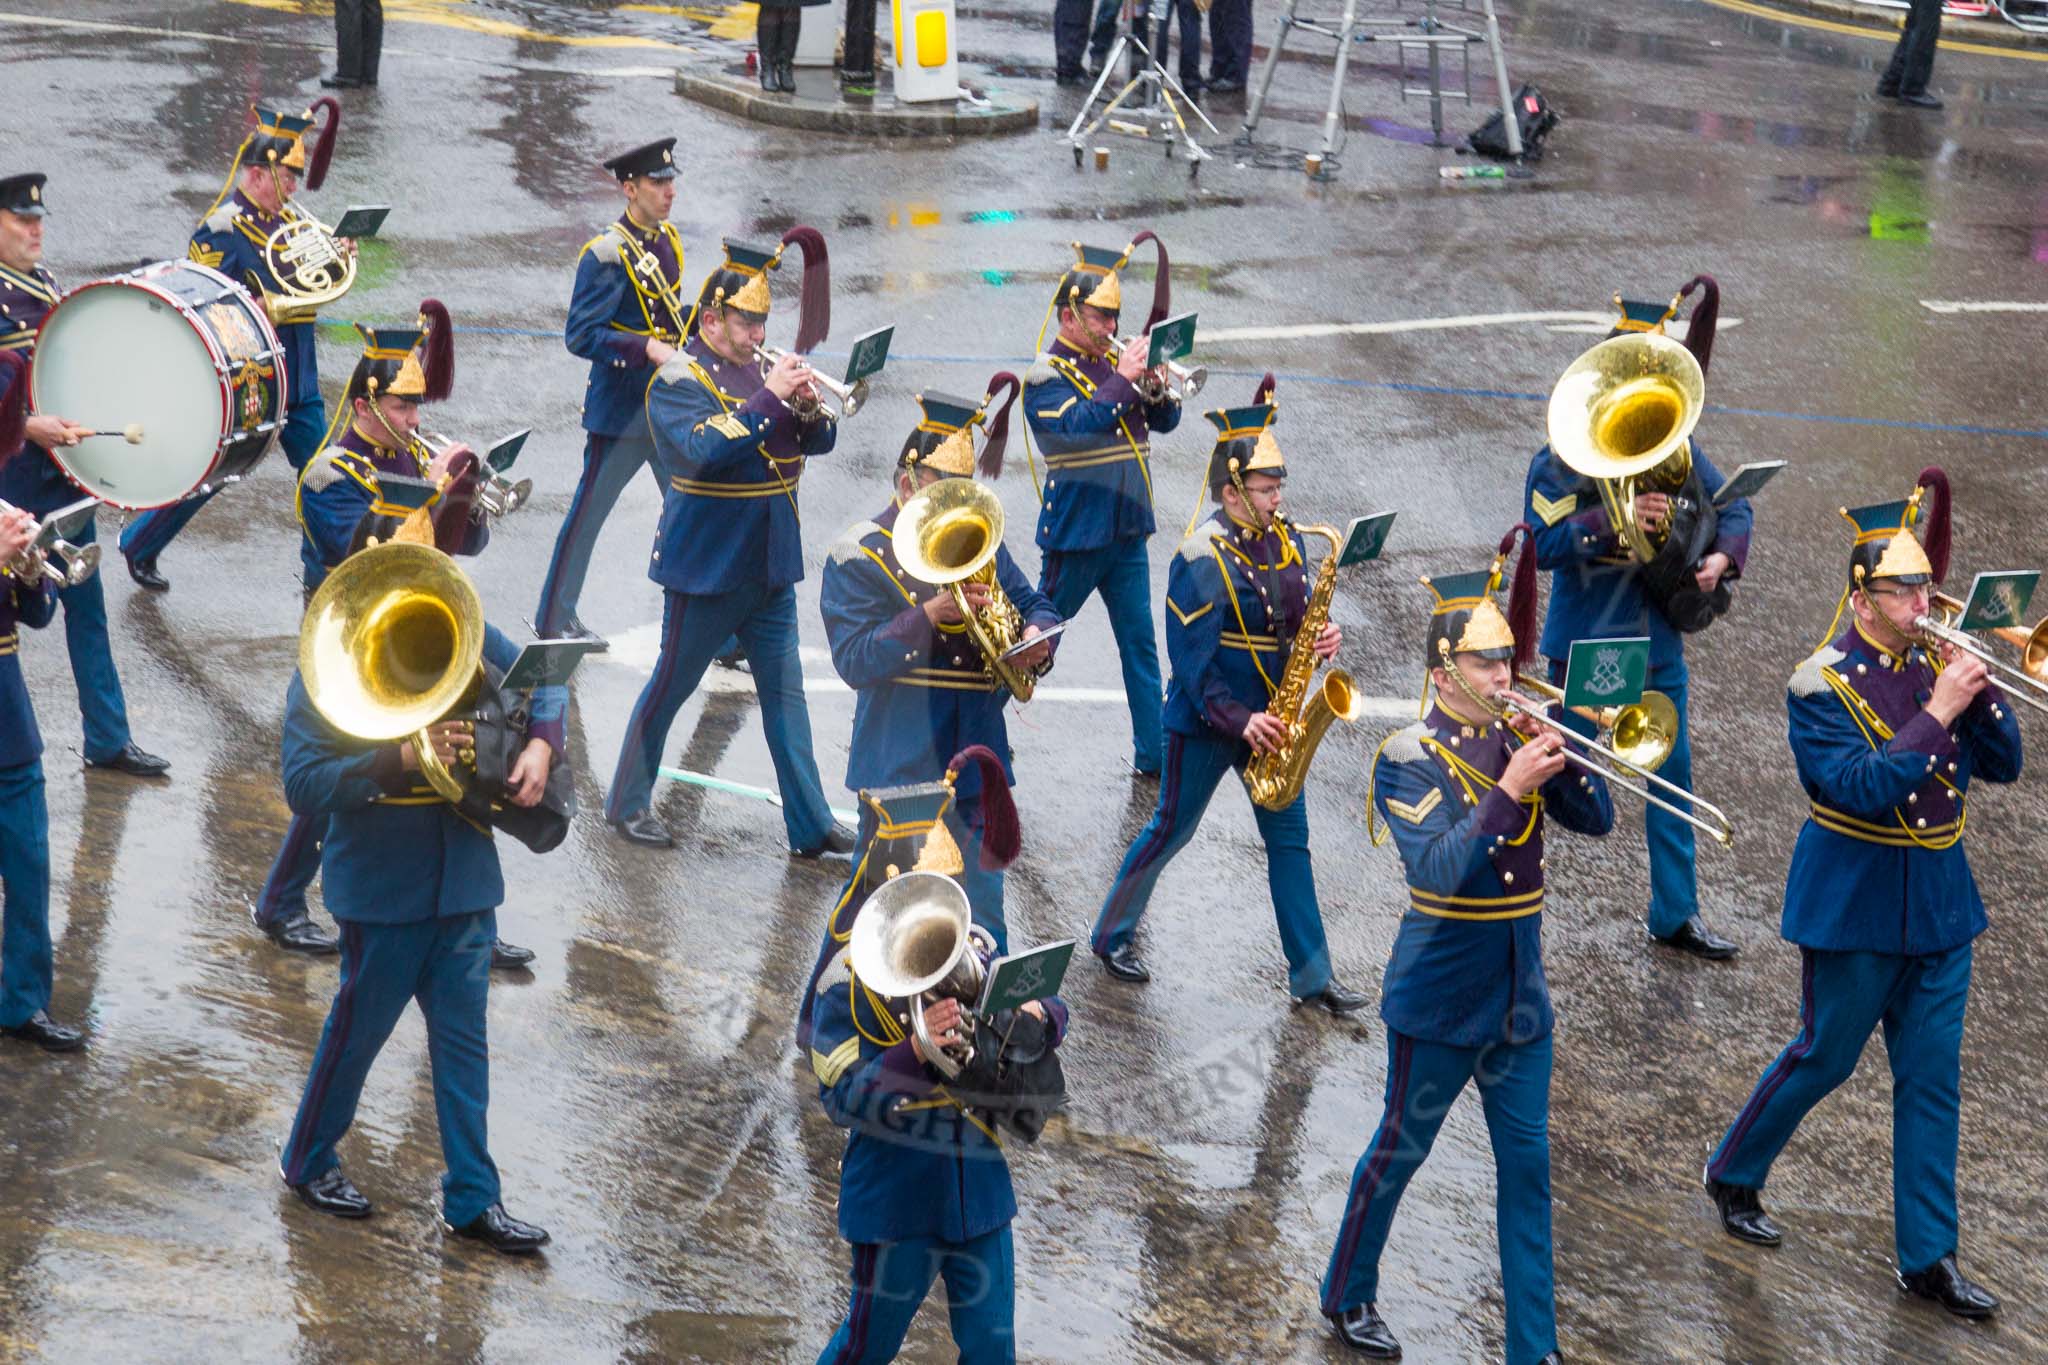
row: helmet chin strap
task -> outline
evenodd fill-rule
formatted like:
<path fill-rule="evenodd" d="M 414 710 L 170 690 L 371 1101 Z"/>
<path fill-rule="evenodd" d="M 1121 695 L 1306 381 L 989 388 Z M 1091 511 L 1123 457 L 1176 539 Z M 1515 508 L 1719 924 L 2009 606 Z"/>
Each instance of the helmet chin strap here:
<path fill-rule="evenodd" d="M 1453 681 L 1458 691 L 1486 714 L 1496 719 L 1505 718 L 1508 708 L 1503 704 L 1482 695 L 1475 689 L 1456 666 L 1448 640 L 1439 639 L 1437 645 L 1441 668 Z"/>

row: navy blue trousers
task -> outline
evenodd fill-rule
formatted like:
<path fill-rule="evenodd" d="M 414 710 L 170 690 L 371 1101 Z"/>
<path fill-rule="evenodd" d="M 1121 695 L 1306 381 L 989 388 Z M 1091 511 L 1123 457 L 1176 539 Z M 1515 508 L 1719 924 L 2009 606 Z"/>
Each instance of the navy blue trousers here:
<path fill-rule="evenodd" d="M 97 572 L 82 583 L 59 591 L 68 655 L 78 697 L 86 760 L 97 762 L 113 758 L 130 743 L 131 736 L 122 687 L 112 655 L 102 577 Z M 79 547 L 96 543 L 96 517 L 88 518 L 81 533 L 72 539 Z"/>
<path fill-rule="evenodd" d="M 489 1073 L 486 1013 L 491 950 L 496 934 L 494 910 L 474 914 L 396 924 L 373 924 L 337 917 L 341 951 L 339 986 L 309 1071 L 306 1087 L 279 1165 L 285 1181 L 297 1185 L 318 1177 L 339 1164 L 335 1148 L 352 1123 L 368 1072 L 408 1003 L 417 1000 L 426 1025 L 438 1128 L 446 1167 L 442 1182 L 444 1219 L 459 1228 L 500 1200 L 500 1180 L 486 1143 Z"/>
<path fill-rule="evenodd" d="M 0 918 L 0 1026 L 17 1027 L 48 1006 L 53 988 L 53 951 L 49 923 L 49 874 L 48 821 L 40 760 L 0 768 L 0 884 L 4 884 L 4 918 Z"/>
<path fill-rule="evenodd" d="M 621 820 L 647 809 L 670 725 L 720 648 L 735 634 L 748 658 L 779 788 L 788 841 L 793 850 L 814 850 L 821 846 L 835 823 L 817 769 L 798 653 L 797 613 L 792 585 L 749 586 L 716 596 L 665 592 L 662 644 L 655 668 L 630 718 L 607 805 L 606 819 Z"/>
<path fill-rule="evenodd" d="M 1894 1220 L 1897 1266 L 1907 1274 L 1923 1270 L 1958 1249 L 1958 1220 L 1955 1181 L 1959 1136 L 1960 1052 L 1972 962 L 1971 944 L 1918 957 L 1802 949 L 1801 1030 L 1766 1070 L 1708 1164 L 1711 1178 L 1751 1189 L 1763 1188 L 1771 1167 L 1806 1114 L 1854 1072 L 1871 1032 L 1882 1026 L 1892 1075 Z"/>
<path fill-rule="evenodd" d="M 1651 890 L 1646 924 L 1651 935 L 1668 939 L 1698 911 L 1695 827 L 1676 816 L 1653 806 L 1646 808 L 1644 821 Z M 1660 674 L 1654 670 L 1646 686 L 1666 693 L 1676 709 L 1679 723 L 1674 746 L 1664 764 L 1657 769 L 1657 775 L 1690 791 L 1693 787 L 1687 679 L 1684 672 Z M 1561 719 L 1579 733 L 1591 735 L 1595 727 L 1591 721 L 1567 711 Z M 1551 682 L 1562 685 L 1566 668 L 1563 660 L 1550 662 Z"/>
<path fill-rule="evenodd" d="M 210 492 L 142 513 L 127 525 L 119 539 L 119 551 L 131 561 L 154 561 L 203 506 L 224 490 L 218 487 Z M 296 476 L 318 452 L 327 424 L 326 409 L 316 387 L 311 399 L 291 407 L 279 439 Z"/>
<path fill-rule="evenodd" d="M 853 1247 L 851 1300 L 848 1315 L 818 1358 L 818 1365 L 863 1365 L 894 1360 L 914 1318 L 936 1278 L 944 1278 L 950 1327 L 961 1365 L 1011 1365 L 1016 1359 L 1014 1332 L 1014 1264 L 1010 1226 L 1005 1226 L 960 1244 L 930 1237 L 883 1244 L 857 1244 Z"/>
<path fill-rule="evenodd" d="M 1321 1289 L 1322 1311 L 1331 1314 L 1379 1301 L 1379 1263 L 1400 1198 L 1431 1149 L 1446 1114 L 1469 1081 L 1478 1086 L 1496 1167 L 1496 1218 L 1504 1287 L 1507 1365 L 1531 1365 L 1556 1348 L 1551 1195 L 1547 1125 L 1553 1052 L 1550 1035 L 1526 1044 L 1465 1048 L 1421 1041 L 1389 1030 L 1385 1105 L 1380 1125 L 1356 1166 L 1338 1237 Z"/>
<path fill-rule="evenodd" d="M 1040 587 L 1063 619 L 1073 618 L 1092 594 L 1100 594 L 1118 647 L 1131 722 L 1134 766 L 1146 773 L 1158 773 L 1161 760 L 1162 683 L 1154 625 L 1146 538 L 1133 536 L 1099 549 L 1080 551 L 1043 551 Z"/>
<path fill-rule="evenodd" d="M 294 813 L 258 898 L 255 917 L 258 926 L 266 928 L 307 911 L 306 894 L 320 867 L 322 849 L 329 819 L 324 815 L 311 816 Z"/>
<path fill-rule="evenodd" d="M 654 467 L 654 448 L 644 422 L 620 436 L 587 434 L 582 470 L 569 511 L 561 527 L 544 580 L 534 620 L 541 638 L 555 638 L 576 613 L 595 542 L 624 488 L 643 467 L 649 468 L 659 491 L 665 489 L 659 469 Z"/>
<path fill-rule="evenodd" d="M 1220 737 L 1195 737 L 1169 732 L 1158 801 L 1151 819 L 1129 849 L 1092 930 L 1092 950 L 1101 956 L 1116 952 L 1132 939 L 1165 864 L 1188 842 L 1219 783 L 1250 750 L 1239 740 Z M 1298 998 L 1314 995 L 1328 985 L 1332 972 L 1314 884 L 1305 794 L 1279 812 L 1252 807 L 1265 846 L 1269 887 L 1289 971 L 1290 992 Z M 1205 909 L 1214 902 L 1200 898 Z"/>

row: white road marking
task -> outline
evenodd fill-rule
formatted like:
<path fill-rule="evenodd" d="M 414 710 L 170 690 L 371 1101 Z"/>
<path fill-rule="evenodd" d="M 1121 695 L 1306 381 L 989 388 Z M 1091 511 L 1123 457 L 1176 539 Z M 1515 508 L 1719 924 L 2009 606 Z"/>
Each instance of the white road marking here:
<path fill-rule="evenodd" d="M 1610 330 L 1615 316 L 1611 311 L 1569 311 L 1516 312 L 1370 322 L 1289 324 L 1200 330 L 1197 344 L 1303 339 L 1349 335 L 1371 335 L 1496 327 L 1520 324 L 1544 324 L 1552 331 L 1604 333 Z M 1717 328 L 1724 331 L 1741 324 L 1741 318 L 1721 317 Z"/>
<path fill-rule="evenodd" d="M 2048 313 L 2048 302 L 2012 301 L 1978 301 L 1932 300 L 1923 299 L 1919 301 L 1924 308 L 1940 315 L 1953 315 L 1969 313 Z"/>

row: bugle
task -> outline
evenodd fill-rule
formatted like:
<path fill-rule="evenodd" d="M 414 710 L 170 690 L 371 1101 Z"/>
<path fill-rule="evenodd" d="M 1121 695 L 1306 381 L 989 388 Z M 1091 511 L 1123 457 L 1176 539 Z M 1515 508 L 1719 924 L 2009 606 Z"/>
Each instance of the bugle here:
<path fill-rule="evenodd" d="M 485 516 L 495 519 L 519 510 L 529 500 L 532 489 L 532 479 L 508 480 L 492 468 L 480 456 L 477 462 L 478 483 L 475 506 Z M 454 439 L 436 432 L 420 429 L 413 436 L 427 451 L 430 458 L 438 458 L 459 444 Z"/>
<path fill-rule="evenodd" d="M 20 554 L 0 567 L 22 584 L 37 584 L 46 577 L 60 590 L 78 586 L 92 577 L 100 562 L 101 550 L 98 545 L 77 546 L 58 536 L 52 536 L 46 543 L 42 539 L 46 522 L 32 519 L 31 542 Z M 0 514 L 22 510 L 0 499 Z M 77 509 L 82 503 L 61 510 L 56 516 L 61 517 Z"/>
<path fill-rule="evenodd" d="M 1184 366 L 1169 358 L 1157 370 L 1147 369 L 1136 386 L 1147 403 L 1155 404 L 1169 397 L 1184 403 L 1197 395 L 1206 384 L 1208 372 L 1205 366 Z M 1114 366 L 1127 348 L 1135 346 L 1143 350 L 1149 348 L 1149 341 L 1142 336 L 1118 339 L 1111 344 L 1105 356 Z"/>
<path fill-rule="evenodd" d="M 833 379 L 813 368 L 809 383 L 838 401 L 837 411 L 832 410 L 820 399 L 800 392 L 792 397 L 789 404 L 800 420 L 813 420 L 821 414 L 835 421 L 851 417 L 865 404 L 868 396 L 868 380 L 863 378 L 849 385 Z M 791 353 L 780 348 L 759 346 L 756 350 L 755 358 L 764 379 L 776 363 Z M 808 364 L 806 357 L 796 358 Z"/>
<path fill-rule="evenodd" d="M 2048 714 L 2048 678 L 2042 675 L 2048 668 L 2048 618 L 2030 631 L 2022 627 L 2006 627 L 1989 632 L 1995 637 L 2022 649 L 2024 664 L 2017 667 L 1997 655 L 1988 645 L 1952 624 L 1960 619 L 1966 605 L 1951 596 L 1936 593 L 1933 600 L 1933 611 L 1915 619 L 1915 628 L 1932 641 L 1945 644 L 1980 660 L 2001 684 L 2007 686 L 2010 698 Z"/>
<path fill-rule="evenodd" d="M 1511 690 L 1503 690 L 1492 699 L 1494 708 L 1504 714 L 1518 713 L 1556 733 L 1564 743 L 1563 755 L 1566 761 L 1586 772 L 1600 775 L 1611 785 L 1690 824 L 1726 848 L 1734 845 L 1733 825 L 1718 807 L 1630 760 L 1627 755 L 1579 733 L 1547 714 L 1541 705 Z M 1652 785 L 1706 813 L 1706 819 L 1656 794 Z M 1634 783 L 1621 775 L 1623 771 L 1642 780 Z M 1599 762 L 1593 754 L 1610 761 Z"/>

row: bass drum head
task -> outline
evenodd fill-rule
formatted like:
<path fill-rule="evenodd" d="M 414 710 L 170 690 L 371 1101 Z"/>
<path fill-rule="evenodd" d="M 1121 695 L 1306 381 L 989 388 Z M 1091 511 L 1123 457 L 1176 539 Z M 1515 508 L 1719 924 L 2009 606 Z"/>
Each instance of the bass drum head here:
<path fill-rule="evenodd" d="M 112 505 L 133 509 L 159 506 L 179 500 L 205 479 L 217 459 L 224 433 L 223 384 L 206 339 L 183 311 L 153 291 L 121 278 L 83 286 L 65 297 L 49 315 L 38 337 L 31 375 L 35 409 L 113 435 L 97 437 L 51 453 L 79 487 Z M 143 429 L 141 443 L 131 445 L 118 434 L 138 423 Z"/>

